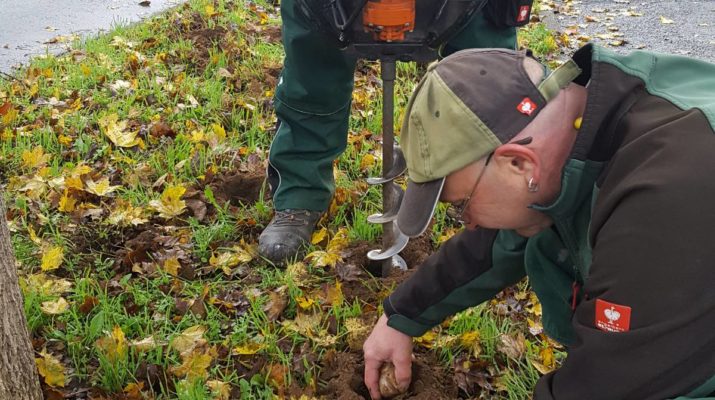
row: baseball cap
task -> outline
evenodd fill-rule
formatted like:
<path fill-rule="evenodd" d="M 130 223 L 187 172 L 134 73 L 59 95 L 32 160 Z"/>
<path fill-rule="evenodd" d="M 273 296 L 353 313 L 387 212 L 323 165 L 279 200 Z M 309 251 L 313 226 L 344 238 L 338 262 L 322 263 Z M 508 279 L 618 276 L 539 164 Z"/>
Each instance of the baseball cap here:
<path fill-rule="evenodd" d="M 398 213 L 397 225 L 401 232 L 412 237 L 420 235 L 427 227 L 439 200 L 446 176 L 488 155 L 501 145 L 507 143 L 526 127 L 556 95 L 582 72 L 573 60 L 569 60 L 549 74 L 547 67 L 540 83 L 534 84 L 524 68 L 524 58 L 532 56 L 530 52 L 501 49 L 469 49 L 460 51 L 430 65 L 410 98 L 402 125 L 400 142 L 407 162 L 409 177 L 406 192 Z"/>

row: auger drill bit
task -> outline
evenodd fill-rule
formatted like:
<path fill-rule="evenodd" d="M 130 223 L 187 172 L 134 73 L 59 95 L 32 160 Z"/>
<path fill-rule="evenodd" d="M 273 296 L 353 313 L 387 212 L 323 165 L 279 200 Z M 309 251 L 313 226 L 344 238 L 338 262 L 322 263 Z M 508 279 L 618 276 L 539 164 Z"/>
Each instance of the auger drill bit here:
<path fill-rule="evenodd" d="M 382 122 L 383 137 L 382 150 L 383 174 L 382 179 L 374 179 L 368 183 L 375 184 L 382 184 L 383 210 L 383 215 L 398 209 L 402 189 L 398 187 L 399 191 L 395 191 L 393 180 L 404 172 L 405 168 L 395 164 L 396 161 L 404 164 L 404 158 L 399 150 L 396 158 L 394 135 L 394 83 L 396 76 L 396 60 L 392 58 L 382 58 L 381 63 L 381 76 L 383 84 L 383 99 Z M 400 232 L 394 221 L 383 221 L 383 230 L 382 249 L 370 251 L 367 255 L 369 259 L 382 261 L 382 276 L 388 276 L 392 267 L 406 268 L 406 262 L 397 254 L 407 246 L 409 238 Z"/>

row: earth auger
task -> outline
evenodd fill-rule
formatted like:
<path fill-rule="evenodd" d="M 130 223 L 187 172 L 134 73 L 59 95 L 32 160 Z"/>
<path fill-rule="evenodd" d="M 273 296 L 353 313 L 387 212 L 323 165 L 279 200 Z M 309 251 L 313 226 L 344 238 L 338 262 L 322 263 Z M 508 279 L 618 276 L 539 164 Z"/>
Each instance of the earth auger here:
<path fill-rule="evenodd" d="M 382 185 L 382 212 L 370 215 L 367 222 L 383 224 L 382 248 L 369 251 L 367 255 L 369 259 L 382 262 L 382 275 L 386 276 L 392 268 L 407 269 L 406 263 L 398 254 L 407 246 L 409 238 L 400 232 L 395 222 L 404 191 L 394 180 L 405 173 L 407 166 L 404 156 L 394 139 L 394 87 L 397 61 L 428 62 L 437 59 L 439 47 L 461 29 L 470 20 L 471 16 L 485 5 L 486 0 L 299 0 L 298 4 L 301 10 L 313 23 L 341 48 L 357 58 L 380 61 L 383 86 L 382 127 L 382 177 L 368 177 L 367 182 L 372 185 Z"/>

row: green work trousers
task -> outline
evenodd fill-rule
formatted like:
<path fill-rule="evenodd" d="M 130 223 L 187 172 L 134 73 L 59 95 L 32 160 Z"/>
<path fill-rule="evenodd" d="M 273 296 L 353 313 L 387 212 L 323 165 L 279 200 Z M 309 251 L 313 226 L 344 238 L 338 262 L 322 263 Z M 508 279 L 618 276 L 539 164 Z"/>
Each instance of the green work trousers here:
<path fill-rule="evenodd" d="M 334 191 L 333 162 L 344 150 L 346 145 L 356 59 L 348 56 L 334 45 L 321 33 L 316 31 L 296 8 L 294 0 L 283 0 L 281 4 L 282 26 L 282 38 L 285 52 L 284 67 L 277 86 L 274 102 L 279 124 L 269 152 L 268 177 L 276 210 L 299 209 L 322 211 L 327 209 Z M 443 55 L 466 48 L 494 47 L 515 48 L 516 40 L 515 28 L 496 30 L 480 14 L 476 14 L 465 28 L 444 47 Z"/>

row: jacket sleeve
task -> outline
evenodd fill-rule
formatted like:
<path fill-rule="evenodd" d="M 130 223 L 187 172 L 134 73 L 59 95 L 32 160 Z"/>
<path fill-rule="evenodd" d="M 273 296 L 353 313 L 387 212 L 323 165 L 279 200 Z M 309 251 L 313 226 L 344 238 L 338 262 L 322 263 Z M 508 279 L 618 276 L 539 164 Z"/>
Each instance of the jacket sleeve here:
<path fill-rule="evenodd" d="M 388 325 L 411 336 L 419 336 L 440 323 L 447 317 L 491 298 L 502 289 L 517 282 L 525 276 L 523 261 L 523 249 L 527 240 L 512 232 L 481 229 L 463 231 L 445 243 L 438 252 L 426 260 L 412 276 L 401 284 L 383 303 L 385 312 L 388 317 Z"/>
<path fill-rule="evenodd" d="M 633 146 L 638 155 L 625 148 L 621 158 L 613 161 L 594 208 L 591 236 L 593 255 L 589 276 L 583 289 L 585 297 L 576 309 L 572 322 L 577 338 L 561 368 L 545 376 L 537 384 L 534 400 L 598 400 L 602 399 L 645 400 L 684 398 L 704 398 L 715 389 L 715 253 L 713 230 L 715 223 L 715 184 L 712 179 L 712 149 L 715 138 L 707 137 L 711 144 L 704 142 L 700 149 L 686 148 L 669 150 L 653 148 L 646 152 Z M 608 311 L 611 304 L 630 307 L 630 314 Z M 667 158 L 676 153 L 689 160 Z M 597 308 L 597 303 L 609 302 L 607 308 Z M 606 323 L 617 320 L 617 330 Z"/>

